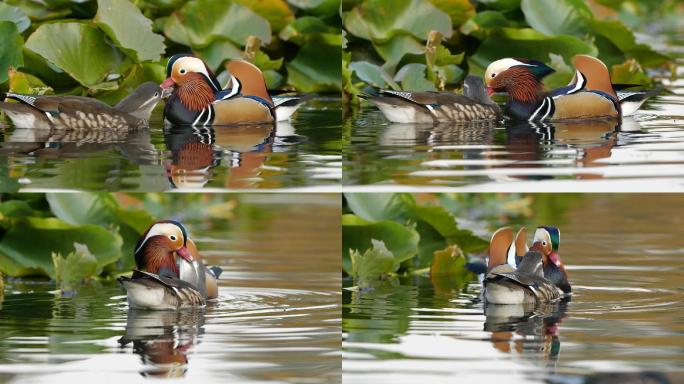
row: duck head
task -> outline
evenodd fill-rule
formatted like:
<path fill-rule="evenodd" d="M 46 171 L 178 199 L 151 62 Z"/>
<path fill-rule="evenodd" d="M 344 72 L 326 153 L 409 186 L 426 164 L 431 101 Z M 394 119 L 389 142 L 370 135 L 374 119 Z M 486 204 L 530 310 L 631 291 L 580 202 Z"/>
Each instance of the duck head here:
<path fill-rule="evenodd" d="M 163 90 L 159 85 L 153 82 L 146 82 L 141 85 L 131 94 L 119 102 L 114 108 L 146 121 L 150 119 L 152 111 L 162 98 Z"/>
<path fill-rule="evenodd" d="M 517 58 L 505 58 L 493 62 L 486 68 L 484 80 L 487 87 L 487 92 L 490 96 L 496 92 L 507 92 L 512 99 L 524 102 L 532 102 L 536 101 L 539 93 L 542 89 L 541 81 L 546 76 L 555 71 L 540 61 Z"/>
<path fill-rule="evenodd" d="M 167 275 L 178 277 L 179 272 L 174 253 L 188 262 L 192 262 L 193 258 L 186 246 L 188 237 L 185 227 L 181 223 L 174 221 L 169 220 L 158 222 L 152 225 L 141 237 L 136 247 L 135 254 L 135 258 L 138 269 L 143 269 L 148 272 L 160 275 Z"/>
<path fill-rule="evenodd" d="M 172 57 L 167 64 L 167 78 L 161 85 L 165 93 L 172 88 L 172 94 L 176 94 L 184 107 L 191 111 L 197 112 L 201 111 L 215 100 L 215 95 L 221 90 L 219 82 L 211 71 L 201 59 L 197 57 L 185 54 L 180 54 Z"/>
<path fill-rule="evenodd" d="M 542 259 L 544 266 L 548 266 L 550 262 L 559 268 L 562 264 L 558 253 L 560 238 L 560 231 L 555 227 L 538 227 L 535 232 L 533 243 L 531 250 L 541 253 L 543 257 Z"/>

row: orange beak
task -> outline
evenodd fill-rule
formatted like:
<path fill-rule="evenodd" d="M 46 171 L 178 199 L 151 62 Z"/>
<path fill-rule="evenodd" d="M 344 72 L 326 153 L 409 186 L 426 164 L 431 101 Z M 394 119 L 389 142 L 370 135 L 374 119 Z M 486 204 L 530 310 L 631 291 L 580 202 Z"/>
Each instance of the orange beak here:
<path fill-rule="evenodd" d="M 176 252 L 180 257 L 189 262 L 193 262 L 193 258 L 186 247 L 184 246 L 179 249 Z"/>

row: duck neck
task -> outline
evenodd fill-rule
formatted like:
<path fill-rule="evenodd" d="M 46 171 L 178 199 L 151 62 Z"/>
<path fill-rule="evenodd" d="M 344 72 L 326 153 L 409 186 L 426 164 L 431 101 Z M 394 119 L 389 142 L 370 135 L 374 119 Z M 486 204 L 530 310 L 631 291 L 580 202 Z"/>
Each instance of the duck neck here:
<path fill-rule="evenodd" d="M 175 277 L 179 277 L 179 270 L 175 260 L 174 252 L 170 251 L 156 240 L 152 238 L 153 239 L 149 239 L 143 250 L 142 248 L 145 271 L 156 274 L 170 274 Z"/>
<path fill-rule="evenodd" d="M 176 91 L 179 99 L 183 106 L 189 110 L 195 112 L 200 112 L 215 100 L 215 94 L 213 89 L 201 75 L 197 74 L 189 74 L 186 81 L 179 85 Z"/>

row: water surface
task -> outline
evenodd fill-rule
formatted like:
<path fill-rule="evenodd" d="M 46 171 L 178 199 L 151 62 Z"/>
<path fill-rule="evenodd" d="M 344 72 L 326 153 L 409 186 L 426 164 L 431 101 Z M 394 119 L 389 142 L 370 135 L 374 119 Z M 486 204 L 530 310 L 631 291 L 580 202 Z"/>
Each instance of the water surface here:
<path fill-rule="evenodd" d="M 684 244 L 681 237 L 684 197 L 677 195 L 584 195 L 575 199 L 567 212 L 557 211 L 556 223 L 561 229 L 560 255 L 566 265 L 574 289 L 571 301 L 564 304 L 526 309 L 519 306 L 483 305 L 480 296 L 482 286 L 477 277 L 466 281 L 431 280 L 426 277 L 406 277 L 379 287 L 375 291 L 362 293 L 345 290 L 343 294 L 343 377 L 347 383 L 383 382 L 404 383 L 503 382 L 540 382 L 576 384 L 594 382 L 675 383 L 684 381 L 684 283 L 681 277 L 684 269 Z M 539 224 L 527 219 L 528 230 Z M 344 285 L 349 286 L 354 283 L 345 279 Z"/>
<path fill-rule="evenodd" d="M 341 178 L 341 111 L 339 98 L 320 97 L 304 103 L 289 122 L 280 122 L 275 127 L 268 125 L 204 128 L 181 126 L 164 129 L 162 125 L 162 103 L 157 107 L 151 119 L 150 128 L 133 132 L 75 131 L 57 134 L 33 129 L 17 129 L 6 125 L 0 132 L 0 191 L 84 190 L 93 191 L 137 191 L 270 189 L 338 190 Z"/>
<path fill-rule="evenodd" d="M 288 195 L 278 198 L 263 196 L 242 196 L 242 208 L 230 219 L 197 219 L 185 222 L 209 265 L 220 265 L 224 270 L 220 281 L 219 302 L 201 311 L 128 311 L 124 290 L 114 282 L 98 284 L 83 288 L 72 298 L 62 298 L 50 292 L 55 286 L 44 281 L 6 282 L 4 302 L 0 300 L 0 381 L 17 383 L 30 382 L 100 382 L 105 376 L 108 382 L 139 382 L 144 377 L 187 378 L 197 382 L 332 383 L 340 381 L 340 250 L 339 198 L 331 195 Z M 317 220 L 312 220 L 306 212 L 316 210 Z"/>

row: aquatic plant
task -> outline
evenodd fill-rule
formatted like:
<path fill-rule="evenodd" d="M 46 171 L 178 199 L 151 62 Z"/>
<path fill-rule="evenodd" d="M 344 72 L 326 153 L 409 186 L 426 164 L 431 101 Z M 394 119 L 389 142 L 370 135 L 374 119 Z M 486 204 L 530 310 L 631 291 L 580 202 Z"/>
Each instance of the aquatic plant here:
<path fill-rule="evenodd" d="M 257 2 L 245 0 L 99 0 L 38 2 L 22 0 L 8 0 L 0 3 L 0 32 L 4 36 L 0 48 L 0 89 L 11 89 L 18 92 L 88 94 L 109 102 L 117 101 L 144 81 L 164 81 L 166 59 L 175 53 L 191 51 L 204 59 L 221 76 L 224 61 L 231 58 L 245 58 L 252 61 L 264 71 L 270 89 L 287 88 L 307 92 L 340 91 L 341 35 L 338 2 L 334 0 L 271 0 Z"/>

